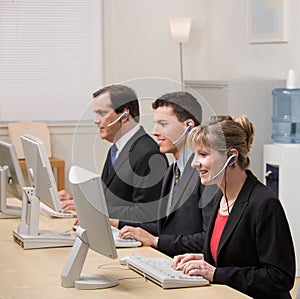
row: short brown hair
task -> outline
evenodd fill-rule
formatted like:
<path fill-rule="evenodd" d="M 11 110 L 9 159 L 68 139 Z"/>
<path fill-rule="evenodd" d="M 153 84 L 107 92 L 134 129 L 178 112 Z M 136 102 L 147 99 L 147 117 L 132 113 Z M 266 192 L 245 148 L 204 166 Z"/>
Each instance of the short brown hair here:
<path fill-rule="evenodd" d="M 156 99 L 152 104 L 152 109 L 156 109 L 163 106 L 169 106 L 173 108 L 174 113 L 178 119 L 178 120 L 182 122 L 188 119 L 192 119 L 195 123 L 195 126 L 199 125 L 202 120 L 202 108 L 200 104 L 194 96 L 187 92 L 172 92 L 164 95 Z"/>
<path fill-rule="evenodd" d="M 119 84 L 115 84 L 117 85 L 112 85 L 106 86 L 93 93 L 93 98 L 95 98 L 101 94 L 105 93 L 109 93 L 112 105 L 112 107 L 116 113 L 119 113 L 123 112 L 124 108 L 128 108 L 132 117 L 133 117 L 136 122 L 139 122 L 140 113 L 139 108 L 139 103 L 135 91 L 131 88 L 127 86 Z"/>

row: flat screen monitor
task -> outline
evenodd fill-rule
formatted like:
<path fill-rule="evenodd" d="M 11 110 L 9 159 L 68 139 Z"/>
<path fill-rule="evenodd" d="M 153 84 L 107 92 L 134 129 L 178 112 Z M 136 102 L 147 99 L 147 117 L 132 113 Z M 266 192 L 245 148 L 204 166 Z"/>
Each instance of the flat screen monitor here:
<path fill-rule="evenodd" d="M 35 194 L 39 199 L 40 201 L 44 203 L 49 207 L 58 212 L 61 211 L 61 203 L 60 201 L 56 183 L 50 163 L 43 141 L 35 137 L 28 135 L 22 135 L 21 138 L 26 164 L 27 171 L 29 180 L 31 186 L 35 188 Z"/>
<path fill-rule="evenodd" d="M 21 213 L 21 207 L 11 206 L 7 205 L 7 198 L 12 197 L 22 200 L 23 192 L 23 188 L 25 185 L 23 176 L 17 156 L 14 145 L 0 140 L 0 170 L 1 174 L 0 191 L 0 218 L 13 218 L 20 217 Z"/>
<path fill-rule="evenodd" d="M 58 212 L 61 210 L 61 205 L 55 180 L 47 153 L 44 145 L 42 141 L 32 136 L 26 135 L 21 137 L 28 175 L 31 186 L 24 188 L 24 193 L 26 196 L 26 200 L 23 199 L 21 221 L 17 229 L 18 230 L 13 230 L 14 240 L 25 249 L 52 247 L 71 246 L 73 245 L 75 237 L 67 232 L 63 231 L 39 230 L 39 214 L 41 201 L 43 203 L 53 211 Z M 70 212 L 71 217 L 74 216 Z"/>
<path fill-rule="evenodd" d="M 101 275 L 81 275 L 81 271 L 89 248 L 100 254 L 113 259 L 117 258 L 117 254 L 113 237 L 111 226 L 109 220 L 108 212 L 102 186 L 102 182 L 101 177 L 97 174 L 78 166 L 72 166 L 69 175 L 69 179 L 76 208 L 79 225 L 76 230 L 77 236 L 71 252 L 61 276 L 62 280 L 62 286 L 67 287 L 74 287 L 78 289 L 83 289 L 104 288 L 116 285 L 119 282 L 114 278 Z"/>

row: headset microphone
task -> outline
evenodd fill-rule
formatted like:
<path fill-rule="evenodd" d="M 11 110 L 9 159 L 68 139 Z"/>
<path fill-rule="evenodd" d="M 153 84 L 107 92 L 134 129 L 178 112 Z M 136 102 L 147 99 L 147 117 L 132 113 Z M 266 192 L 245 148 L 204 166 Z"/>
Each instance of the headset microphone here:
<path fill-rule="evenodd" d="M 194 126 L 188 125 L 187 125 L 184 131 L 179 137 L 179 138 L 176 139 L 173 143 L 173 145 L 175 145 L 186 135 L 190 132 L 193 127 Z"/>
<path fill-rule="evenodd" d="M 233 155 L 229 156 L 229 157 L 224 165 L 220 171 L 215 175 L 211 178 L 212 181 L 216 179 L 228 166 L 228 165 L 232 163 L 236 160 L 236 156 L 234 155 Z"/>
<path fill-rule="evenodd" d="M 110 127 L 119 121 L 125 118 L 126 116 L 127 118 L 128 113 L 127 112 L 123 112 L 116 120 L 108 124 L 107 127 Z"/>

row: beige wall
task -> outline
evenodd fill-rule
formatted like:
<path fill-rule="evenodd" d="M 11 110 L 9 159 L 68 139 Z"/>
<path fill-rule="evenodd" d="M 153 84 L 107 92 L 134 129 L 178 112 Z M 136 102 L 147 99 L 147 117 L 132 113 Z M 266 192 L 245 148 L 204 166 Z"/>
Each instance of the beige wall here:
<path fill-rule="evenodd" d="M 207 1 L 203 0 L 154 0 L 150 1 L 146 0 L 104 0 L 105 16 L 104 24 L 105 32 L 105 83 L 119 82 L 146 77 L 166 78 L 171 80 L 180 81 L 179 54 L 179 45 L 171 38 L 168 21 L 170 17 L 192 17 L 192 22 L 191 35 L 188 43 L 183 45 L 183 51 L 184 75 L 185 79 L 198 79 L 206 77 L 207 67 L 207 57 L 206 48 L 207 32 L 206 28 L 207 20 Z"/>
<path fill-rule="evenodd" d="M 166 0 L 162 1 L 158 0 L 149 1 L 143 0 L 104 0 L 105 18 L 104 22 L 105 34 L 105 83 L 124 82 L 137 90 L 139 98 L 143 99 L 148 106 L 142 112 L 148 123 L 147 130 L 151 132 L 151 110 L 148 101 L 161 94 L 173 90 L 179 90 L 179 53 L 178 46 L 170 37 L 168 18 L 176 16 L 192 16 L 192 26 L 190 40 L 183 48 L 184 70 L 184 80 L 212 80 L 253 79 L 263 78 L 276 80 L 285 78 L 289 67 L 294 69 L 300 79 L 300 62 L 298 58 L 300 51 L 300 20 L 298 16 L 300 9 L 300 0 L 289 0 L 287 9 L 288 43 L 280 44 L 249 44 L 247 36 L 247 1 L 233 0 Z M 74 131 L 74 126 L 54 124 L 50 126 L 53 142 L 53 153 L 67 161 L 67 171 L 72 162 L 72 146 Z M 89 144 L 94 144 L 95 136 L 95 128 L 93 124 L 84 126 L 86 131 L 79 134 L 83 140 L 78 149 L 84 149 Z M 241 96 L 234 107 L 229 109 L 229 113 L 241 112 L 251 114 L 249 98 Z M 100 153 L 94 160 L 99 160 L 100 165 L 104 158 L 103 154 L 109 145 L 98 140 Z M 263 122 L 272 123 L 269 116 L 265 112 L 257 116 Z M 7 139 L 7 134 L 4 124 L 0 129 L 0 139 Z M 77 154 L 83 159 L 85 155 L 84 151 Z"/>
<path fill-rule="evenodd" d="M 298 58 L 300 50 L 300 20 L 299 16 L 300 6 L 300 0 L 284 0 L 287 4 L 286 22 L 288 37 L 288 43 L 278 44 L 250 44 L 247 35 L 247 0 L 166 0 L 162 1 L 158 0 L 104 0 L 105 14 L 105 79 L 106 83 L 128 80 L 144 77 L 159 77 L 179 81 L 179 56 L 177 44 L 170 37 L 168 22 L 168 18 L 174 16 L 188 16 L 192 17 L 191 37 L 188 43 L 183 46 L 184 70 L 184 79 L 189 80 L 225 80 L 250 78 L 285 79 L 289 68 L 294 68 L 300 80 L 300 62 Z"/>
<path fill-rule="evenodd" d="M 288 43 L 258 44 L 250 44 L 247 35 L 247 0 L 242 1 L 238 0 L 211 0 L 206 2 L 208 3 L 208 14 L 207 18 L 208 22 L 206 28 L 208 31 L 208 57 L 208 71 L 207 69 L 208 78 L 214 79 L 251 78 L 264 78 L 285 79 L 289 69 L 295 69 L 300 80 L 300 62 L 299 58 L 300 46 L 300 34 L 299 30 L 300 22 L 299 14 L 300 8 L 300 1 L 296 0 L 283 0 L 286 4 L 286 16 L 285 20 L 286 24 Z"/>

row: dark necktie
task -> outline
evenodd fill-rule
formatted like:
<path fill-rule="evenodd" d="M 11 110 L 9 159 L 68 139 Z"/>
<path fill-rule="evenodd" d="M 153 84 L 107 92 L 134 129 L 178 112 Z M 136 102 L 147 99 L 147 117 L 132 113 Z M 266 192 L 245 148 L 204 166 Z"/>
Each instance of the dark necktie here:
<path fill-rule="evenodd" d="M 111 170 L 114 164 L 116 159 L 116 155 L 118 150 L 117 146 L 114 144 L 113 144 L 110 150 L 110 170 Z"/>

